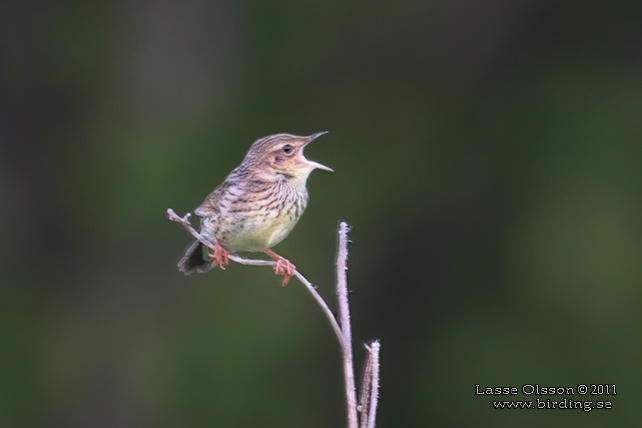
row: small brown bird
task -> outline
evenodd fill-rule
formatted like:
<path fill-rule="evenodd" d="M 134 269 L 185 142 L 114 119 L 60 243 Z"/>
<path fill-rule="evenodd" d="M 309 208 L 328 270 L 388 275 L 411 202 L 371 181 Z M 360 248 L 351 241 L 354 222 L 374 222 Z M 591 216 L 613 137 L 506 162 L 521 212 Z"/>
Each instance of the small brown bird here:
<path fill-rule="evenodd" d="M 306 182 L 311 171 L 317 168 L 332 171 L 329 167 L 305 158 L 303 150 L 309 143 L 327 132 L 320 132 L 309 136 L 299 136 L 287 134 L 276 134 L 259 139 L 253 143 L 244 159 L 194 212 L 201 217 L 201 235 L 211 241 L 216 249 L 212 251 L 196 240 L 178 263 L 179 270 L 187 275 L 193 272 L 206 272 L 216 265 L 223 267 L 228 263 L 228 252 L 235 253 L 239 251 L 264 251 L 276 260 L 276 273 L 285 275 L 284 285 L 296 269 L 288 260 L 273 252 L 271 248 L 282 241 L 293 229 L 306 207 L 308 200 Z"/>

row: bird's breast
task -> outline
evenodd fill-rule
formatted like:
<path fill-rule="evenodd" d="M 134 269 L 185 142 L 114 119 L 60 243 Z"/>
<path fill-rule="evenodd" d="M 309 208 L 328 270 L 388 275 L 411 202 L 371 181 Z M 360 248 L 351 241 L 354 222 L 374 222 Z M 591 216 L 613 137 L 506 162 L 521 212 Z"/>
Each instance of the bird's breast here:
<path fill-rule="evenodd" d="M 229 208 L 219 218 L 216 234 L 217 239 L 231 252 L 244 251 L 260 251 L 272 247 L 282 241 L 292 230 L 301 216 L 307 204 L 307 190 L 276 183 L 272 188 L 240 198 L 229 204 Z"/>

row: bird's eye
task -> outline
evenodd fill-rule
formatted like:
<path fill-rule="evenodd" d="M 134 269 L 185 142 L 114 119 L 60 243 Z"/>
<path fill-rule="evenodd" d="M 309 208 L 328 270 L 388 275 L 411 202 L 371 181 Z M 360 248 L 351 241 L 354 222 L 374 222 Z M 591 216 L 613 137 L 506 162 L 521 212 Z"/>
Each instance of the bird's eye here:
<path fill-rule="evenodd" d="M 282 147 L 282 151 L 286 154 L 290 154 L 293 150 L 293 146 L 287 144 Z"/>

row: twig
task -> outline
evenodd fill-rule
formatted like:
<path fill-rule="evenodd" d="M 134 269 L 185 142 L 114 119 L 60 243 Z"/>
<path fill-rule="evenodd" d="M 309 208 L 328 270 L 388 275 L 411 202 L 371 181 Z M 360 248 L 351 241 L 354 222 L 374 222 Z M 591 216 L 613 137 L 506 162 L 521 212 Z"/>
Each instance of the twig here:
<path fill-rule="evenodd" d="M 306 287 L 306 288 L 320 307 L 331 325 L 340 342 L 342 334 L 341 329 L 332 312 L 325 301 L 316 290 L 315 286 L 309 281 L 296 269 L 293 275 Z M 276 261 L 260 260 L 248 259 L 235 255 L 229 255 L 229 259 L 241 264 L 248 265 L 269 265 L 276 266 Z"/>
<path fill-rule="evenodd" d="M 342 353 L 346 395 L 348 428 L 358 428 L 357 403 L 354 370 L 351 327 L 346 274 L 347 269 L 348 245 L 348 241 L 347 234 L 350 228 L 347 223 L 341 222 L 339 226 L 339 239 L 336 265 L 337 283 L 337 292 L 339 307 L 339 315 L 342 334 L 340 341 Z"/>
<path fill-rule="evenodd" d="M 320 307 L 331 325 L 340 343 L 342 340 L 342 334 L 341 329 L 328 305 L 316 290 L 313 284 L 309 281 L 296 269 L 294 275 L 307 289 Z M 169 219 L 182 224 L 189 233 L 201 243 L 209 248 L 214 249 L 214 245 L 207 239 L 203 237 L 193 227 L 189 220 L 192 214 L 188 213 L 183 217 L 178 216 L 171 208 L 167 210 Z M 229 259 L 243 265 L 267 266 L 276 266 L 276 261 L 250 259 L 244 258 L 237 255 L 229 254 Z"/>
<path fill-rule="evenodd" d="M 171 208 L 168 208 L 167 211 L 168 216 L 171 221 L 174 221 L 182 224 L 189 233 L 193 235 L 196 239 L 204 245 L 213 250 L 215 249 L 215 247 L 211 242 L 211 241 L 201 236 L 191 225 L 190 221 L 191 213 L 188 213 L 183 217 L 178 216 Z"/>
<path fill-rule="evenodd" d="M 365 347 L 368 352 L 367 359 L 361 386 L 359 411 L 361 416 L 360 420 L 361 428 L 375 428 L 376 413 L 378 401 L 379 383 L 379 358 L 380 344 L 379 340 L 375 339 L 370 344 L 366 344 Z"/>

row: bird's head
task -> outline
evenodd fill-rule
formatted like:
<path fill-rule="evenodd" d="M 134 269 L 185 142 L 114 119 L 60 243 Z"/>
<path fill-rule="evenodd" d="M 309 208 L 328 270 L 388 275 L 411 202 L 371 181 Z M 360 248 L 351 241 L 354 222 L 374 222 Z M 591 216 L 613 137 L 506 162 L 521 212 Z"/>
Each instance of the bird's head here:
<path fill-rule="evenodd" d="M 244 162 L 259 167 L 263 172 L 267 172 L 266 169 L 273 173 L 289 178 L 301 179 L 305 181 L 312 170 L 317 169 L 332 171 L 332 169 L 319 163 L 306 159 L 303 153 L 303 149 L 311 142 L 328 131 L 324 131 L 307 136 L 299 136 L 288 134 L 276 134 L 265 137 L 254 142 L 247 154 Z"/>

